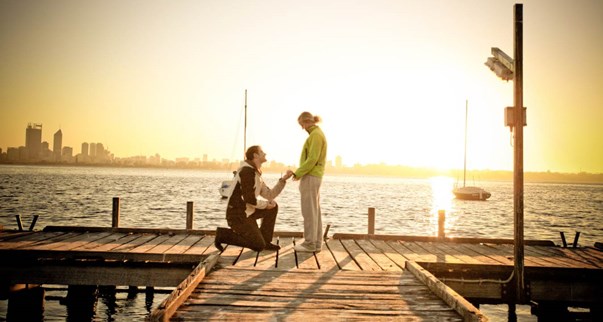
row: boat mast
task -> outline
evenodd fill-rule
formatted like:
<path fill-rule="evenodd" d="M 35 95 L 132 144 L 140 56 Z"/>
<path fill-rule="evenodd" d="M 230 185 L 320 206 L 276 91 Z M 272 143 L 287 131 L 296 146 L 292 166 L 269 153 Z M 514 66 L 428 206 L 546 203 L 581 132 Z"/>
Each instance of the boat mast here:
<path fill-rule="evenodd" d="M 463 187 L 467 186 L 466 185 L 466 171 L 467 151 L 467 130 L 468 110 L 468 101 L 466 98 L 466 108 L 465 125 L 465 129 L 464 148 L 464 170 Z"/>
<path fill-rule="evenodd" d="M 244 148 L 243 159 L 245 159 L 246 147 L 246 139 L 247 121 L 247 89 L 245 89 L 245 96 L 244 115 Z"/>

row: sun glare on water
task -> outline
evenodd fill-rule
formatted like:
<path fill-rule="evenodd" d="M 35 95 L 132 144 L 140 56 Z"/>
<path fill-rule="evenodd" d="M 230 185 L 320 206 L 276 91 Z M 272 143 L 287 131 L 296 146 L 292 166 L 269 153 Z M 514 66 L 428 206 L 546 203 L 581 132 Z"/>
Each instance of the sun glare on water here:
<path fill-rule="evenodd" d="M 452 201 L 454 197 L 452 193 L 453 187 L 453 183 L 454 179 L 450 177 L 440 176 L 436 177 L 429 178 L 432 192 L 432 208 L 430 212 L 431 220 L 430 220 L 434 228 L 435 233 L 437 234 L 438 228 L 438 212 L 441 210 L 445 211 L 446 214 L 450 214 L 452 209 Z M 446 227 L 452 224 L 447 218 Z"/>

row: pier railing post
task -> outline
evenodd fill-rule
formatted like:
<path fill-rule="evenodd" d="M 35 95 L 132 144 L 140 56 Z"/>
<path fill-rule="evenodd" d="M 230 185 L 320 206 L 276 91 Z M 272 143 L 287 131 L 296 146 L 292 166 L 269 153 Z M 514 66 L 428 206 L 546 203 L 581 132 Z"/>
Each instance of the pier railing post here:
<path fill-rule="evenodd" d="M 112 228 L 117 228 L 119 227 L 120 207 L 120 199 L 119 197 L 115 197 L 113 198 L 112 209 Z"/>
<path fill-rule="evenodd" d="M 368 210 L 368 234 L 372 234 L 371 235 L 375 233 L 375 208 L 373 207 L 369 207 Z"/>
<path fill-rule="evenodd" d="M 438 238 L 443 239 L 445 238 L 445 210 L 438 210 Z"/>
<path fill-rule="evenodd" d="M 193 229 L 193 224 L 194 202 L 190 201 L 188 201 L 187 204 L 187 208 L 186 225 L 186 229 L 191 230 Z"/>

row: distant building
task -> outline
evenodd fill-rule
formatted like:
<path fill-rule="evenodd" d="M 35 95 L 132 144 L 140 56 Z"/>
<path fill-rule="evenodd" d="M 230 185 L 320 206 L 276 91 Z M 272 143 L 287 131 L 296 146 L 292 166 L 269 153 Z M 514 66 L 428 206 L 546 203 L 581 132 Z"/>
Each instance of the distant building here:
<path fill-rule="evenodd" d="M 61 155 L 62 157 L 62 132 L 60 129 L 54 134 L 53 143 L 53 149 L 54 161 L 57 162 L 61 162 L 62 160 Z"/>
<path fill-rule="evenodd" d="M 7 160 L 13 162 L 21 161 L 20 160 L 20 153 L 19 148 L 9 147 L 7 150 Z"/>
<path fill-rule="evenodd" d="M 97 162 L 101 162 L 103 163 L 106 161 L 107 157 L 104 147 L 102 143 L 96 143 L 96 148 L 95 159 Z"/>
<path fill-rule="evenodd" d="M 89 148 L 89 156 L 91 161 L 95 161 L 94 160 L 96 157 L 96 151 L 97 153 L 96 147 L 96 143 L 90 143 Z"/>
<path fill-rule="evenodd" d="M 69 163 L 73 162 L 73 148 L 71 147 L 66 146 L 62 148 L 61 159 L 61 160 L 66 162 Z"/>
<path fill-rule="evenodd" d="M 41 143 L 42 141 L 42 124 L 35 124 L 29 123 L 26 129 L 26 143 L 25 147 L 28 151 L 25 161 L 30 160 L 39 160 L 42 149 Z"/>
<path fill-rule="evenodd" d="M 49 147 L 50 147 L 49 142 L 45 141 L 43 141 L 41 145 L 42 147 L 39 159 L 46 162 L 50 162 L 54 161 L 53 155 L 52 152 Z"/>

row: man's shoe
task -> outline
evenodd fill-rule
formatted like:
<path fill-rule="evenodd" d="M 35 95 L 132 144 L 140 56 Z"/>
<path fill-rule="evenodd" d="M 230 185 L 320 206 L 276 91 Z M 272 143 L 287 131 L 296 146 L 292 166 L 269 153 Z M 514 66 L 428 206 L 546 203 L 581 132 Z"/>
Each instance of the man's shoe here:
<path fill-rule="evenodd" d="M 270 243 L 269 244 L 268 243 L 264 249 L 265 250 L 275 251 L 280 250 L 280 246 Z"/>
<path fill-rule="evenodd" d="M 314 248 L 310 248 L 306 246 L 302 243 L 303 244 L 296 245 L 294 248 L 295 251 L 298 252 L 314 252 L 315 250 Z"/>
<path fill-rule="evenodd" d="M 214 243 L 215 248 L 219 250 L 220 253 L 224 251 L 224 249 L 222 245 L 221 244 L 221 228 L 217 228 L 216 231 Z"/>

